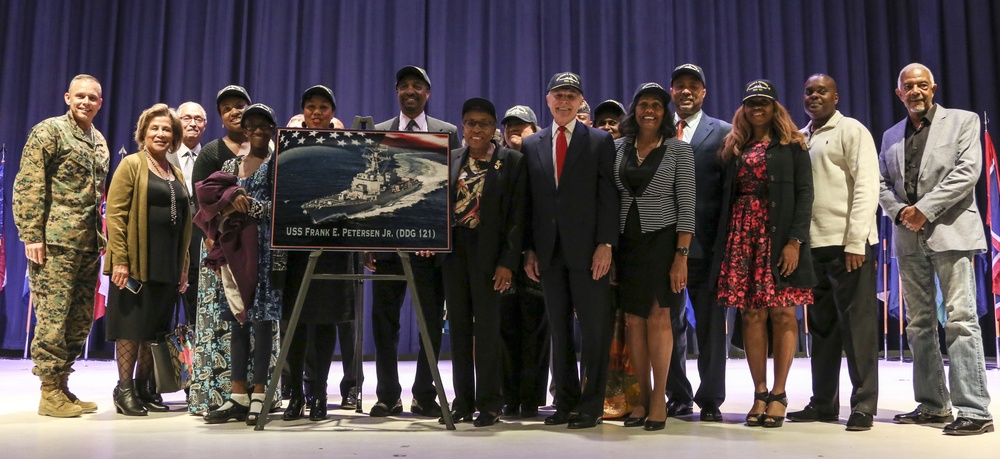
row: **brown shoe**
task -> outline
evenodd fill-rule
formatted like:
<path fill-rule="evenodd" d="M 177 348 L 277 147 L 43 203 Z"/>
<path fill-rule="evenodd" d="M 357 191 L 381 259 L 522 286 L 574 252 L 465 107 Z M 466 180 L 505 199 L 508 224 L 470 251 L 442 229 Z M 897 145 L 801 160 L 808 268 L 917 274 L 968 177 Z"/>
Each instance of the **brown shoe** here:
<path fill-rule="evenodd" d="M 83 413 L 93 413 L 98 410 L 98 406 L 95 402 L 83 401 L 80 399 L 68 389 L 68 380 L 69 374 L 62 374 L 60 377 L 60 388 L 67 398 L 73 403 L 80 407 Z"/>
<path fill-rule="evenodd" d="M 42 382 L 41 387 L 41 396 L 38 411 L 38 415 L 64 418 L 80 416 L 83 412 L 82 408 L 71 401 L 65 394 L 60 387 L 60 381 L 58 376 L 47 376 L 41 378 Z"/>

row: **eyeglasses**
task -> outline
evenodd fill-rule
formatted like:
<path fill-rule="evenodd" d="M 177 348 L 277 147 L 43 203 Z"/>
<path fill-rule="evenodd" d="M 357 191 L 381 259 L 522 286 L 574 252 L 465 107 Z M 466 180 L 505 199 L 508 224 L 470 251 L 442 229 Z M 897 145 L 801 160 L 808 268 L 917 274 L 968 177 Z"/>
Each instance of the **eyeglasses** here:
<path fill-rule="evenodd" d="M 266 124 L 248 124 L 244 126 L 244 129 L 249 132 L 257 131 L 258 129 L 266 131 L 274 128 L 276 125 L 268 123 Z"/>
<path fill-rule="evenodd" d="M 466 120 L 462 123 L 465 128 L 472 129 L 478 128 L 483 129 L 488 129 L 494 126 L 494 122 L 488 121 L 478 121 Z"/>
<path fill-rule="evenodd" d="M 185 116 L 180 118 L 181 122 L 185 124 L 189 124 L 193 122 L 199 124 L 205 123 L 206 119 L 204 117 L 198 116 Z"/>
<path fill-rule="evenodd" d="M 746 100 L 743 104 L 749 107 L 762 107 L 767 106 L 772 104 L 772 100 L 768 98 L 762 97 L 754 97 Z"/>

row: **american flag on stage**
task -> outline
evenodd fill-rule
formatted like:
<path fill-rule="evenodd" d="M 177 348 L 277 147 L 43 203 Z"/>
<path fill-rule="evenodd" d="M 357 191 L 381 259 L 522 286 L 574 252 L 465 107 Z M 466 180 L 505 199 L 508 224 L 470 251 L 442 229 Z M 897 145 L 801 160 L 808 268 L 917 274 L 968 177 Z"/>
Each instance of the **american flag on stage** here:
<path fill-rule="evenodd" d="M 316 145 L 332 145 L 348 149 L 379 146 L 392 147 L 404 146 L 409 150 L 436 152 L 443 148 L 449 151 L 449 136 L 445 133 L 437 133 L 442 135 L 429 135 L 423 132 L 389 131 L 375 131 L 313 130 L 283 129 L 279 136 L 279 146 L 282 151 L 296 147 Z"/>
<path fill-rule="evenodd" d="M 1000 304 L 997 300 L 997 292 L 1000 292 L 1000 234 L 997 233 L 1000 229 L 1000 171 L 998 171 L 998 165 L 996 153 L 989 131 L 984 131 L 985 154 L 987 169 L 987 188 L 988 194 L 987 221 L 990 228 L 990 241 L 992 260 L 992 283 L 994 295 L 994 305 L 996 316 L 1000 319 Z"/>

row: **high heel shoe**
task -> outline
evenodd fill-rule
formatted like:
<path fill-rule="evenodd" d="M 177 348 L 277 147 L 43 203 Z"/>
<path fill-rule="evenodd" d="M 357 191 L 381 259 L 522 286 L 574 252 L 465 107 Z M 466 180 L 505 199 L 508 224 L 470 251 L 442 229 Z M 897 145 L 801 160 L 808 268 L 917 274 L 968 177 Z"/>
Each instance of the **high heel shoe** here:
<path fill-rule="evenodd" d="M 643 416 L 644 417 L 628 417 L 624 422 L 624 427 L 641 427 L 645 424 L 647 417 Z"/>
<path fill-rule="evenodd" d="M 207 413 L 204 417 L 205 422 L 209 424 L 218 424 L 225 423 L 231 420 L 242 421 L 246 419 L 248 411 L 248 407 L 237 402 L 230 397 L 223 405 L 218 408 Z"/>
<path fill-rule="evenodd" d="M 146 409 L 150 412 L 169 412 L 169 407 L 163 404 L 162 397 L 156 391 L 154 380 L 135 380 L 135 392 L 139 400 Z"/>
<path fill-rule="evenodd" d="M 117 386 L 113 391 L 113 401 L 117 413 L 129 416 L 147 416 L 148 412 L 141 402 L 136 396 L 133 381 L 119 381 Z"/>
<path fill-rule="evenodd" d="M 763 425 L 763 420 L 764 412 L 760 413 L 748 413 L 745 418 L 747 426 L 754 427 Z M 763 401 L 765 404 L 765 409 L 766 411 L 766 406 L 769 402 L 769 392 L 765 391 L 763 392 L 759 392 L 754 394 L 754 402 L 759 401 Z"/>
<path fill-rule="evenodd" d="M 282 420 L 289 421 L 303 418 L 305 403 L 303 395 L 299 394 L 290 396 L 287 407 L 282 416 Z"/>
<path fill-rule="evenodd" d="M 780 416 L 769 415 L 765 412 L 761 418 L 761 425 L 766 428 L 777 428 L 782 426 L 785 418 L 784 415 Z M 773 402 L 779 403 L 787 409 L 788 401 L 785 392 L 778 394 L 770 393 L 769 396 L 768 406 Z"/>
<path fill-rule="evenodd" d="M 643 429 L 646 431 L 651 431 L 664 430 L 666 421 L 656 421 L 646 420 L 643 425 Z"/>
<path fill-rule="evenodd" d="M 327 398 L 325 397 L 314 397 L 309 407 L 310 408 L 309 421 L 321 421 L 326 419 L 327 415 Z"/>

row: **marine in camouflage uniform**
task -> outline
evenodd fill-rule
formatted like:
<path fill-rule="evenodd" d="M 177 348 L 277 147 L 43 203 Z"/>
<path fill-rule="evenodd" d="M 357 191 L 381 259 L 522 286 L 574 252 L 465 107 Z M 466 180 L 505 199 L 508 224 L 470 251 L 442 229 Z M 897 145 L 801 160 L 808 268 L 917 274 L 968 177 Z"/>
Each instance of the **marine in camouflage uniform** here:
<path fill-rule="evenodd" d="M 100 107 L 100 87 L 96 80 L 78 77 L 73 80 L 65 99 L 71 110 L 66 115 L 47 119 L 32 128 L 23 150 L 19 171 L 15 180 L 13 198 L 14 219 L 30 260 L 32 248 L 43 242 L 40 262 L 29 260 L 29 278 L 37 321 L 30 351 L 34 366 L 32 372 L 42 380 L 42 397 L 38 414 L 61 417 L 70 417 L 97 410 L 96 404 L 81 401 L 66 388 L 66 381 L 76 359 L 81 354 L 93 323 L 93 298 L 99 267 L 99 251 L 104 243 L 100 225 L 99 208 L 109 165 L 109 151 L 103 135 L 95 128 L 82 129 L 80 121 L 90 122 Z M 97 93 L 96 102 L 79 98 L 80 86 L 84 86 L 83 92 Z"/>

